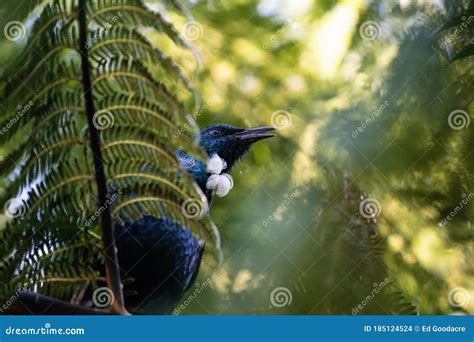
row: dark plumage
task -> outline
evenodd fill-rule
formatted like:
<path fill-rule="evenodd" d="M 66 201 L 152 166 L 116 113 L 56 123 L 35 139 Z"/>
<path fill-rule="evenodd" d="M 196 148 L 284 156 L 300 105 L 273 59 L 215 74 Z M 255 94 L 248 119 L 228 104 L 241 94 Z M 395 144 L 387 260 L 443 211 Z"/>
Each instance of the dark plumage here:
<path fill-rule="evenodd" d="M 133 278 L 133 282 L 125 286 L 126 292 L 133 292 L 133 295 L 125 297 L 125 303 L 128 310 L 135 313 L 170 314 L 193 283 L 198 273 L 204 248 L 204 243 L 192 235 L 189 230 L 168 219 L 160 219 L 150 216 L 145 216 L 139 220 L 115 227 L 115 238 L 118 250 L 119 264 L 122 271 L 122 278 Z M 270 137 L 275 135 L 266 133 L 274 129 L 273 127 L 264 127 L 249 129 L 243 129 L 224 124 L 207 126 L 200 134 L 200 146 L 211 156 L 216 153 L 226 161 L 227 166 L 223 171 L 229 174 L 237 161 L 242 158 L 254 142 Z M 183 151 L 177 151 L 176 155 L 183 170 L 190 174 L 206 195 L 210 203 L 212 199 L 212 192 L 206 189 L 206 183 L 209 175 L 206 171 L 206 163 L 188 155 Z"/>
<path fill-rule="evenodd" d="M 116 245 L 118 250 L 119 264 L 123 271 L 122 278 L 131 278 L 135 281 L 125 287 L 127 291 L 137 293 L 126 297 L 126 305 L 129 310 L 137 313 L 149 311 L 169 315 L 179 302 L 184 294 L 193 283 L 198 273 L 204 246 L 204 242 L 194 237 L 188 229 L 184 229 L 179 225 L 167 219 L 160 219 L 150 216 L 145 216 L 134 222 L 115 227 Z"/>

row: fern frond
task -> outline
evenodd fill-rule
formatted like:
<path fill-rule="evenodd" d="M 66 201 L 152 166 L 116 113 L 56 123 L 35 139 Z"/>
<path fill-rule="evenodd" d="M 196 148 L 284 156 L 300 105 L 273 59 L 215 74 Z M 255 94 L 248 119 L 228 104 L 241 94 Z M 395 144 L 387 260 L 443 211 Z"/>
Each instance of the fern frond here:
<path fill-rule="evenodd" d="M 174 120 L 176 120 L 180 123 L 184 122 L 185 110 L 179 101 L 167 88 L 163 83 L 155 79 L 142 64 L 138 60 L 119 58 L 104 60 L 97 66 L 97 72 L 93 74 L 93 85 L 96 91 L 96 96 L 105 96 L 116 92 L 135 95 L 136 94 L 163 108 L 163 112 L 173 116 Z"/>
<path fill-rule="evenodd" d="M 158 76 L 167 84 L 176 87 L 177 83 L 176 80 L 180 80 L 185 87 L 197 98 L 197 95 L 191 82 L 178 65 L 162 51 L 153 47 L 145 37 L 134 29 L 132 30 L 119 25 L 116 25 L 107 31 L 101 28 L 91 34 L 89 40 L 91 44 L 89 52 L 91 57 L 98 61 L 111 59 L 118 55 L 125 56 L 130 59 L 139 60 L 151 66 L 158 72 Z M 97 38 L 104 34 L 105 31 L 108 34 L 103 38 Z"/>
<path fill-rule="evenodd" d="M 197 102 L 195 90 L 186 74 L 167 52 L 153 45 L 144 33 L 150 29 L 166 37 L 176 45 L 194 52 L 193 48 L 161 14 L 153 12 L 140 0 L 91 0 L 79 9 L 79 0 L 33 0 L 31 6 L 39 11 L 25 48 L 0 79 L 5 85 L 3 103 L 6 110 L 0 113 L 0 124 L 8 129 L 0 135 L 0 145 L 9 155 L 0 162 L 0 173 L 9 185 L 2 194 L 2 201 L 21 197 L 23 215 L 12 218 L 0 234 L 0 298 L 8 298 L 18 284 L 29 282 L 34 291 L 68 301 L 79 288 L 89 283 L 94 284 L 101 280 L 99 269 L 105 258 L 98 221 L 92 219 L 100 209 L 97 193 L 119 194 L 109 205 L 115 221 L 133 220 L 146 214 L 170 218 L 208 240 L 211 231 L 199 217 L 189 218 L 183 214 L 183 204 L 191 198 L 201 202 L 201 195 L 190 177 L 181 171 L 175 156 L 177 148 L 198 156 L 202 155 L 188 132 L 180 132 L 187 121 L 182 99 L 192 94 Z M 98 118 L 103 113 L 111 117 L 110 126 L 92 129 L 90 123 L 92 114 Z M 93 152 L 98 146 L 106 179 L 103 183 L 96 180 L 97 170 Z M 92 86 L 87 89 L 83 76 L 90 74 Z M 78 19 L 86 13 L 88 25 L 79 24 Z M 9 144 L 13 138 L 20 140 L 18 145 Z M 103 129 L 98 140 L 96 129 Z M 96 112 L 91 113 L 91 101 Z M 95 138 L 100 144 L 91 144 Z"/>
<path fill-rule="evenodd" d="M 57 30 L 45 32 L 39 43 L 43 47 L 38 51 L 30 51 L 27 55 L 19 57 L 25 60 L 19 70 L 15 70 L 13 74 L 7 72 L 8 81 L 5 87 L 5 92 L 9 99 L 17 100 L 30 97 L 33 92 L 33 95 L 39 80 L 43 85 L 48 84 L 53 80 L 56 80 L 57 76 L 66 73 L 72 77 L 79 77 L 80 73 L 79 64 L 74 62 L 73 58 L 78 56 L 76 51 L 78 32 L 78 28 L 76 24 L 72 24 L 67 27 Z M 42 99 L 41 93 L 37 98 Z"/>
<path fill-rule="evenodd" d="M 122 23 L 129 27 L 135 27 L 140 26 L 153 28 L 157 31 L 162 33 L 177 45 L 181 47 L 192 51 L 196 59 L 199 59 L 199 54 L 193 45 L 182 36 L 178 32 L 171 23 L 170 23 L 158 12 L 152 11 L 140 0 L 100 0 L 89 2 L 87 9 L 91 19 L 97 22 L 101 26 L 106 27 Z M 120 20 L 110 22 L 114 17 Z"/>

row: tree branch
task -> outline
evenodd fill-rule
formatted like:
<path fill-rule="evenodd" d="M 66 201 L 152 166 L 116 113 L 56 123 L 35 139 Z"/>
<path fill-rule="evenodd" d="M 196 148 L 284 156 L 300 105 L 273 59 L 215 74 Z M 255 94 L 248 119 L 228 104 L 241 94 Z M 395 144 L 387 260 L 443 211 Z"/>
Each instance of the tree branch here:
<path fill-rule="evenodd" d="M 94 116 L 95 112 L 92 91 L 92 85 L 90 73 L 89 57 L 87 46 L 87 28 L 86 5 L 86 0 L 80 0 L 78 11 L 79 21 L 80 51 L 82 62 L 82 69 L 85 106 L 87 117 L 90 136 L 90 146 L 92 151 L 95 169 L 95 177 L 97 185 L 99 201 L 99 208 L 102 208 L 100 214 L 102 230 L 102 239 L 104 246 L 106 278 L 108 287 L 112 290 L 115 299 L 112 305 L 113 309 L 122 314 L 127 314 L 124 304 L 122 286 L 119 269 L 117 252 L 115 245 L 112 221 L 111 215 L 109 207 L 106 203 L 107 199 L 107 187 L 100 144 L 99 134 L 97 129 L 94 125 Z"/>
<path fill-rule="evenodd" d="M 30 291 L 25 291 L 20 294 L 18 299 L 10 306 L 8 307 L 7 311 L 12 314 L 24 314 L 29 315 L 33 314 L 38 315 L 107 315 L 116 314 L 118 313 L 108 309 L 98 309 L 88 308 L 73 304 L 40 294 Z"/>

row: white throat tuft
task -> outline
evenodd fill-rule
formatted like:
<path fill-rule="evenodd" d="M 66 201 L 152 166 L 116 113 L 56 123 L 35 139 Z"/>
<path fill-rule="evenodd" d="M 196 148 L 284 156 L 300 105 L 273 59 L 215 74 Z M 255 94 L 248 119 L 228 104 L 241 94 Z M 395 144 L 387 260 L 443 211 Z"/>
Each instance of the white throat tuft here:
<path fill-rule="evenodd" d="M 212 175 L 207 179 L 206 187 L 208 190 L 212 190 L 218 197 L 222 197 L 227 195 L 233 187 L 233 180 L 230 174 L 222 173 L 222 170 L 227 167 L 227 163 L 221 158 L 217 154 L 213 154 L 209 160 L 206 166 L 206 171 Z"/>

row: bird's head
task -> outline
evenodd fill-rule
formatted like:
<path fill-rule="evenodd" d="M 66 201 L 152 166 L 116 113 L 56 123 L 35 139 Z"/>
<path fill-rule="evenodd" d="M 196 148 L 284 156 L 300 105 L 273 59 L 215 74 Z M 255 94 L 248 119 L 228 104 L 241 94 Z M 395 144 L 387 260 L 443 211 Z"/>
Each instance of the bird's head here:
<path fill-rule="evenodd" d="M 200 134 L 200 145 L 207 153 L 210 156 L 217 153 L 220 157 L 226 161 L 227 166 L 223 171 L 228 173 L 239 159 L 243 157 L 249 150 L 252 144 L 258 141 L 275 136 L 276 135 L 267 132 L 275 130 L 275 128 L 268 126 L 244 129 L 235 127 L 227 124 L 217 124 L 215 125 L 211 125 L 202 130 Z"/>

